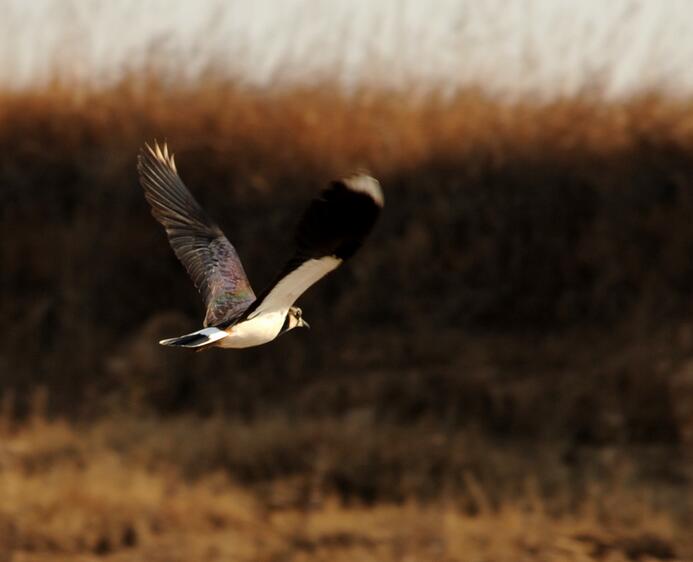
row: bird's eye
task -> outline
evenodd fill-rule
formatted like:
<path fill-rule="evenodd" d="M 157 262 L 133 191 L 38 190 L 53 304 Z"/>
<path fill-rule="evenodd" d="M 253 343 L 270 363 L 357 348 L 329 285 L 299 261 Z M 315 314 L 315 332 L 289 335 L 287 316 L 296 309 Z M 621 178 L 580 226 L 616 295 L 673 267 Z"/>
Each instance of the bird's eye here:
<path fill-rule="evenodd" d="M 301 318 L 302 314 L 302 310 L 297 308 L 295 314 L 297 318 Z"/>

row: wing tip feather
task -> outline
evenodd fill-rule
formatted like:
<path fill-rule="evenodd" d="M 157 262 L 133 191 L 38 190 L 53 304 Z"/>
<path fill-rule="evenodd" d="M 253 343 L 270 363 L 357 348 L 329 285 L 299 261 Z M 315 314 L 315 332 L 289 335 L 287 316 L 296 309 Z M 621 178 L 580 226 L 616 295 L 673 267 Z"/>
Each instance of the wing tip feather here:
<path fill-rule="evenodd" d="M 342 179 L 342 181 L 348 189 L 368 195 L 380 208 L 384 207 L 384 197 L 382 189 L 378 180 L 366 173 L 360 172 Z"/>
<path fill-rule="evenodd" d="M 175 162 L 174 153 L 169 151 L 166 141 L 161 144 L 154 138 L 152 145 L 146 142 L 140 152 L 138 159 L 139 167 L 141 171 L 146 165 L 147 160 L 154 160 L 155 162 L 164 166 L 177 174 L 177 170 Z"/>

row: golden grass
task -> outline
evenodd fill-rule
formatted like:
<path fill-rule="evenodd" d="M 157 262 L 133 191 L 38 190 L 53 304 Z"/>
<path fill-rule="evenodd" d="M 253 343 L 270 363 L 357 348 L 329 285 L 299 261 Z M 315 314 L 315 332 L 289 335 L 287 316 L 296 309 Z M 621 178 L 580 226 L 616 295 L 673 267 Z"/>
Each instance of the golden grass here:
<path fill-rule="evenodd" d="M 453 494 L 425 504 L 410 500 L 398 504 L 344 505 L 315 485 L 297 492 L 288 481 L 271 483 L 265 493 L 244 489 L 220 472 L 209 472 L 192 481 L 183 477 L 174 465 L 140 461 L 129 449 L 136 449 L 139 436 L 133 433 L 131 447 L 112 448 L 104 437 L 117 421 L 103 422 L 97 429 L 77 428 L 59 421 L 49 422 L 37 417 L 30 424 L 3 432 L 0 450 L 0 560 L 17 561 L 99 560 L 211 562 L 217 560 L 246 560 L 403 561 L 407 560 L 515 562 L 545 560 L 684 560 L 693 555 L 693 538 L 687 525 L 654 508 L 645 496 L 620 488 L 592 488 L 572 513 L 554 514 L 529 481 L 522 498 L 493 507 L 482 485 L 467 476 L 468 481 L 479 507 L 473 514 L 462 508 Z M 168 428 L 163 422 L 156 430 L 165 434 Z M 283 497 L 295 498 L 283 506 L 279 500 Z"/>
<path fill-rule="evenodd" d="M 382 176 L 411 170 L 434 159 L 480 157 L 479 166 L 501 167 L 516 155 L 542 157 L 542 148 L 557 157 L 571 155 L 575 150 L 605 157 L 635 148 L 644 140 L 682 146 L 693 145 L 693 114 L 690 103 L 645 95 L 625 101 L 610 102 L 584 97 L 539 104 L 524 102 L 503 103 L 471 90 L 448 99 L 434 96 L 412 98 L 405 94 L 366 88 L 348 95 L 332 84 L 273 91 L 256 91 L 210 77 L 195 84 L 195 88 L 175 88 L 157 78 L 127 77 L 118 85 L 105 90 L 80 90 L 57 83 L 34 91 L 0 92 L 0 128 L 9 131 L 38 125 L 44 138 L 31 139 L 32 143 L 48 141 L 52 135 L 61 138 L 55 153 L 68 152 L 85 141 L 84 134 L 100 144 L 132 142 L 138 148 L 143 142 L 142 135 L 152 134 L 173 141 L 173 148 L 181 154 L 192 147 L 213 147 L 218 157 L 229 161 L 229 165 L 262 175 L 258 187 L 288 173 L 316 171 L 335 175 L 365 164 Z M 15 141 L 21 143 L 31 140 L 15 136 Z"/>

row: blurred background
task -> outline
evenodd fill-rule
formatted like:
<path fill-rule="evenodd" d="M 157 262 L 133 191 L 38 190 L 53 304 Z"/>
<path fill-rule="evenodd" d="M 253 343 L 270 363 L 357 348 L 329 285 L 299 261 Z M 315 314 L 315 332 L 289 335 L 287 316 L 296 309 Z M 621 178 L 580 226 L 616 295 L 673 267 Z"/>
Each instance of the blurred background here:
<path fill-rule="evenodd" d="M 0 560 L 466 560 L 693 560 L 693 56 L 693 15 L 686 1 L 616 0 L 611 2 L 414 0 L 151 1 L 0 0 L 0 414 Z M 237 248 L 256 292 L 269 282 L 292 249 L 290 233 L 307 201 L 329 180 L 366 166 L 382 183 L 388 205 L 368 242 L 353 260 L 309 291 L 299 302 L 313 330 L 292 332 L 261 348 L 196 354 L 158 346 L 157 340 L 196 330 L 203 316 L 201 300 L 150 213 L 137 181 L 136 156 L 144 141 L 167 140 L 184 181 Z"/>

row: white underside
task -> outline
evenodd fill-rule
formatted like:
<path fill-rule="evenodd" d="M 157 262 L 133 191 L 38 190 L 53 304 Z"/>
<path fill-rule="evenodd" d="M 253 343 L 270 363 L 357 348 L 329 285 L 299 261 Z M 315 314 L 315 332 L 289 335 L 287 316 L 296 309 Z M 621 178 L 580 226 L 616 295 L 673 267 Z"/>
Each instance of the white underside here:
<path fill-rule="evenodd" d="M 227 336 L 219 341 L 218 346 L 226 348 L 243 348 L 261 345 L 272 341 L 279 335 L 289 309 L 302 294 L 306 290 L 318 280 L 338 266 L 343 260 L 330 256 L 317 259 L 311 259 L 307 261 L 280 281 L 263 300 L 259 307 L 244 322 L 234 325 L 227 330 Z"/>
<path fill-rule="evenodd" d="M 277 311 L 261 314 L 250 319 L 234 325 L 226 330 L 226 337 L 219 340 L 218 346 L 225 348 L 246 348 L 261 345 L 269 342 L 275 339 L 279 334 L 283 325 L 288 309 L 281 311 Z"/>
<path fill-rule="evenodd" d="M 251 313 L 250 319 L 274 312 L 286 312 L 303 293 L 312 285 L 327 274 L 335 269 L 341 264 L 342 260 L 334 256 L 325 256 L 325 257 L 307 260 L 297 268 L 279 281 L 264 299 L 258 308 Z"/>

